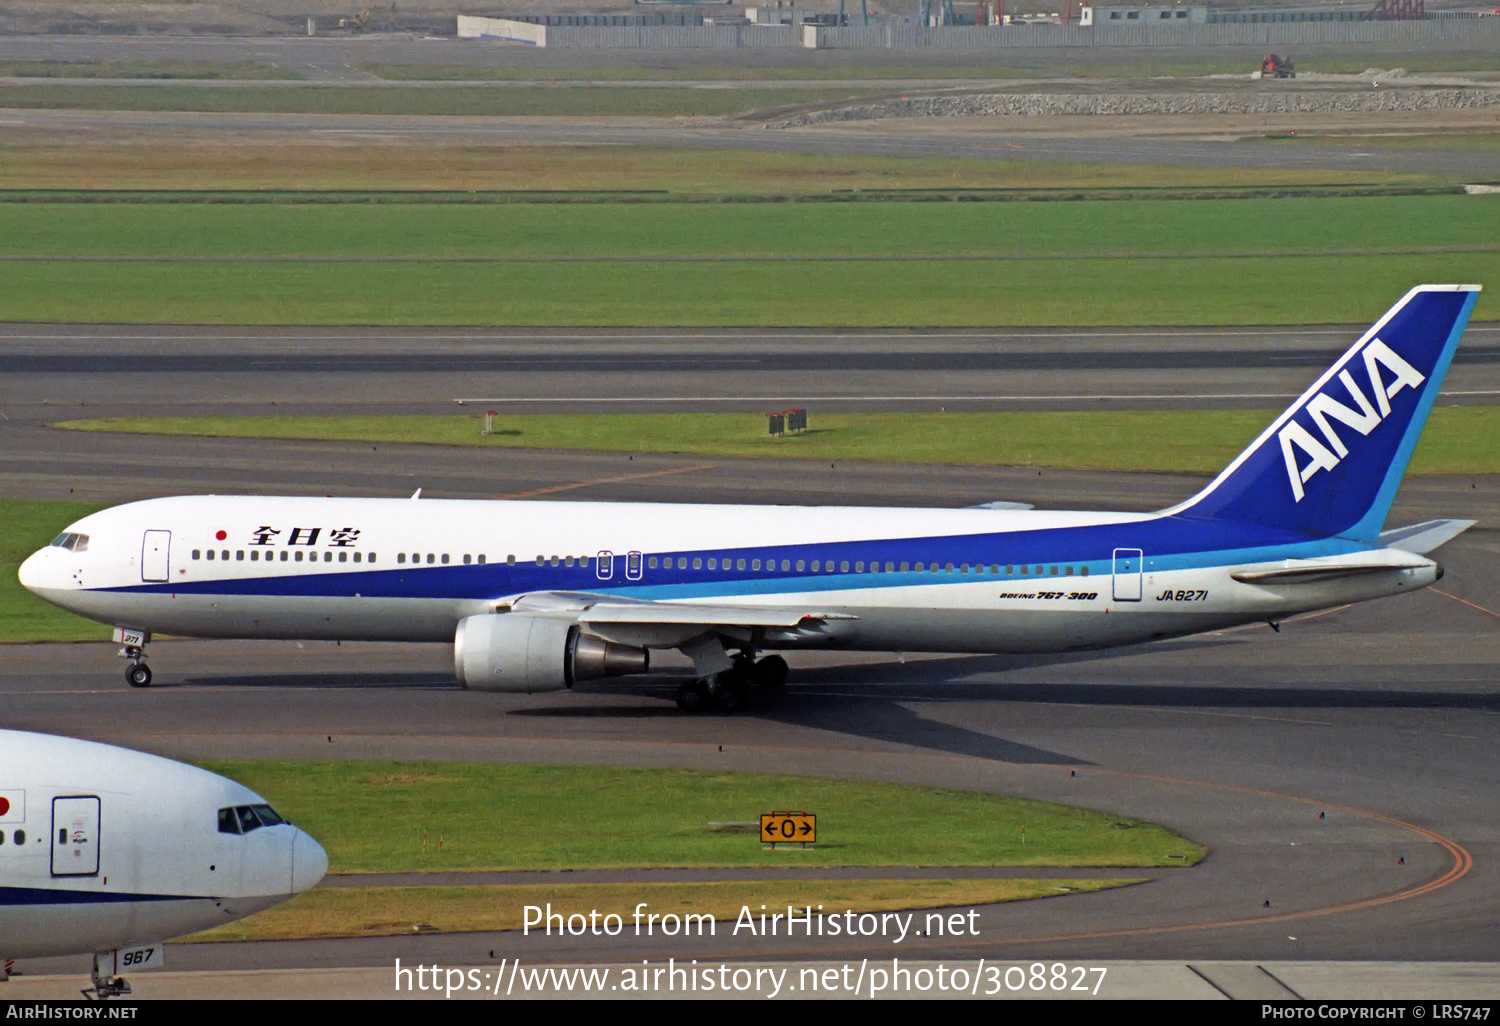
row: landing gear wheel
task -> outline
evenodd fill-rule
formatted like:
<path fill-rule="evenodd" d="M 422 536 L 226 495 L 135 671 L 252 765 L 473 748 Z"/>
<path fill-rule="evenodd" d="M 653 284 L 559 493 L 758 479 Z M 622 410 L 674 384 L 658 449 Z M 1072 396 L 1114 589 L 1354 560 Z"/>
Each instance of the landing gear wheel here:
<path fill-rule="evenodd" d="M 713 692 L 714 704 L 717 711 L 726 715 L 732 715 L 742 711 L 749 705 L 749 692 L 747 684 L 739 675 L 722 674 Z"/>
<path fill-rule="evenodd" d="M 784 686 L 789 673 L 789 668 L 785 659 L 777 654 L 763 658 L 754 664 L 752 679 L 756 686 L 768 688 L 778 688 Z"/>
<path fill-rule="evenodd" d="M 134 663 L 128 667 L 126 675 L 127 681 L 132 688 L 144 688 L 149 687 L 152 681 L 152 672 L 145 663 Z"/>
<path fill-rule="evenodd" d="M 696 680 L 679 685 L 676 696 L 676 702 L 679 709 L 686 713 L 695 714 L 705 712 L 710 704 L 710 697 L 708 689 L 704 682 Z"/>

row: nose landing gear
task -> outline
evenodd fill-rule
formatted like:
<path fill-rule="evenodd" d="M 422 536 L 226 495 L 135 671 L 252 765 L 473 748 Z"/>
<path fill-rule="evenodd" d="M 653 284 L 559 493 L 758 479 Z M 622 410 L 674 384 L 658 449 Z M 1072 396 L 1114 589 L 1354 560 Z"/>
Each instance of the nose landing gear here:
<path fill-rule="evenodd" d="M 150 686 L 152 679 L 152 673 L 148 665 L 143 662 L 138 661 L 131 663 L 126 672 L 126 679 L 130 686 L 137 688 L 145 688 Z"/>

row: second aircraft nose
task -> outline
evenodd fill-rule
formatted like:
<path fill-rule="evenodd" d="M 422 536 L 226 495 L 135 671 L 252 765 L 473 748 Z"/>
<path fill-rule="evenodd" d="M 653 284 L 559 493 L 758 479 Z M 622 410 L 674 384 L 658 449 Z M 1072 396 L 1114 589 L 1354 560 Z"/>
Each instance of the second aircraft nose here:
<path fill-rule="evenodd" d="M 314 887 L 322 880 L 328 869 L 328 858 L 326 852 L 320 844 L 308 834 L 298 829 L 293 842 L 293 860 L 291 886 L 292 893 L 301 893 Z"/>

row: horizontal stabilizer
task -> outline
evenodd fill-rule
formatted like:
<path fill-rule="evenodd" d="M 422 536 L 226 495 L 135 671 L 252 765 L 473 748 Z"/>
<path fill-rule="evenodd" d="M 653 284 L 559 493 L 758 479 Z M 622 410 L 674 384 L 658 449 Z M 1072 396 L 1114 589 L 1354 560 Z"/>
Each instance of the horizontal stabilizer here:
<path fill-rule="evenodd" d="M 1384 546 L 1418 554 L 1425 554 L 1436 549 L 1476 524 L 1474 520 L 1449 519 L 1428 521 L 1407 527 L 1382 532 L 1377 540 Z"/>
<path fill-rule="evenodd" d="M 1241 583 L 1264 585 L 1289 585 L 1310 584 L 1387 572 L 1410 570 L 1415 568 L 1410 564 L 1385 563 L 1381 564 L 1330 564 L 1261 571 L 1237 571 L 1230 574 L 1232 579 Z"/>
<path fill-rule="evenodd" d="M 994 501 L 964 508 L 975 509 L 982 509 L 999 511 L 1012 510 L 1029 510 L 1035 508 L 1033 504 L 1011 501 Z"/>

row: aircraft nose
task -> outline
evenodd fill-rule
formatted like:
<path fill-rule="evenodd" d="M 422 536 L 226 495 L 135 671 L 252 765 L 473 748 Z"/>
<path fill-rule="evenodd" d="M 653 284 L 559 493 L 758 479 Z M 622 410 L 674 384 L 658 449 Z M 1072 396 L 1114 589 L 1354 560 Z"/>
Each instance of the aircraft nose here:
<path fill-rule="evenodd" d="M 298 829 L 293 842 L 293 859 L 291 879 L 291 893 L 301 893 L 314 887 L 322 880 L 328 869 L 328 858 L 326 852 L 320 844 L 308 834 Z"/>
<path fill-rule="evenodd" d="M 22 586 L 35 593 L 52 586 L 49 573 L 49 551 L 45 548 L 32 553 L 21 565 L 18 570 L 18 579 Z"/>

